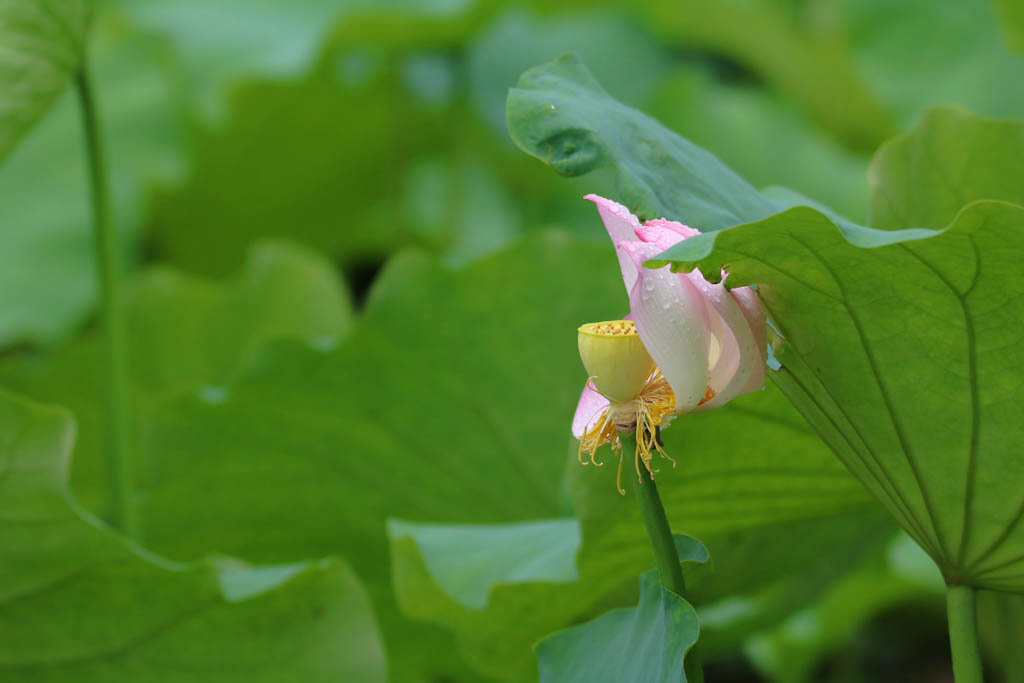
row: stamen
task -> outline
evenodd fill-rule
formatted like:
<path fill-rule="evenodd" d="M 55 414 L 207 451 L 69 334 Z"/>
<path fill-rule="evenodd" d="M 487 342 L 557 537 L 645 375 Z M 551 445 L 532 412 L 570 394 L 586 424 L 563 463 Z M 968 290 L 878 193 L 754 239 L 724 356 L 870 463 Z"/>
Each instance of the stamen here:
<path fill-rule="evenodd" d="M 676 465 L 674 460 L 668 456 L 662 446 L 658 429 L 664 420 L 670 417 L 675 407 L 675 398 L 670 386 L 657 367 L 648 378 L 638 396 L 627 404 L 609 403 L 581 437 L 578 458 L 582 464 L 588 464 L 581 455 L 585 452 L 590 456 L 590 463 L 601 466 L 595 459 L 596 450 L 606 443 L 611 444 L 615 456 L 619 458 L 616 482 L 620 494 L 626 495 L 621 483 L 622 461 L 622 442 L 618 435 L 619 429 L 626 431 L 636 430 L 636 447 L 634 455 L 634 464 L 638 478 L 642 480 L 641 463 L 652 479 L 658 470 L 651 465 L 655 451 Z"/>

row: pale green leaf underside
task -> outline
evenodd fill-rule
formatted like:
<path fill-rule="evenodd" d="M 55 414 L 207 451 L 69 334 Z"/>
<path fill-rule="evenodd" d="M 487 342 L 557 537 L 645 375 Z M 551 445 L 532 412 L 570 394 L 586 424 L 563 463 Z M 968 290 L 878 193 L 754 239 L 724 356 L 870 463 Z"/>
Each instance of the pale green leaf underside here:
<path fill-rule="evenodd" d="M 686 654 L 698 640 L 699 626 L 696 611 L 684 599 L 662 586 L 656 573 L 650 571 L 641 578 L 639 603 L 636 608 L 613 610 L 588 623 L 565 630 L 545 638 L 537 647 L 541 683 L 618 683 L 624 681 L 643 681 L 647 683 L 684 683 L 683 662 Z"/>
<path fill-rule="evenodd" d="M 541 582 L 554 584 L 574 582 L 579 578 L 575 561 L 581 542 L 580 522 L 574 517 L 493 525 L 428 524 L 389 520 L 388 529 L 393 567 L 399 599 L 415 611 L 425 597 L 420 594 L 428 583 L 435 582 L 436 588 L 463 607 L 478 611 L 487 605 L 490 592 L 495 586 Z M 681 564 L 705 564 L 711 559 L 707 550 L 699 540 L 689 535 L 673 534 Z"/>
<path fill-rule="evenodd" d="M 253 570 L 238 566 L 223 570 L 208 562 L 180 565 L 163 561 L 128 543 L 76 506 L 66 491 L 66 468 L 74 430 L 68 414 L 0 394 L 0 547 L 4 547 L 4 561 L 0 565 L 0 676 L 6 681 L 58 682 L 87 680 L 102 683 L 120 681 L 278 681 L 291 678 L 307 681 L 386 681 L 384 658 L 368 599 L 359 582 L 345 565 L 331 561 Z"/>
<path fill-rule="evenodd" d="M 90 6 L 88 0 L 0 0 L 0 161 L 18 140 L 47 109 L 64 87 L 82 60 Z"/>
<path fill-rule="evenodd" d="M 673 533 L 673 537 L 680 562 L 686 564 L 690 563 L 699 564 L 704 564 L 709 562 L 711 558 L 707 549 L 700 540 L 686 534 L 678 533 Z"/>
<path fill-rule="evenodd" d="M 842 230 L 814 209 L 800 207 L 702 239 L 684 241 L 658 258 L 685 270 L 697 265 L 710 277 L 727 265 L 733 287 L 758 282 L 765 307 L 782 334 L 775 351 L 785 370 L 774 378 L 842 459 L 940 565 L 948 579 L 996 589 L 1024 591 L 1024 497 L 1019 484 L 1024 473 L 1019 444 L 1024 436 L 1019 407 L 1024 399 L 1024 351 L 1019 343 L 1020 320 L 1024 320 L 1024 298 L 1017 273 L 1024 254 L 1024 209 L 1004 202 L 986 201 L 969 204 L 945 230 L 888 232 L 862 228 Z"/>
<path fill-rule="evenodd" d="M 409 540 L 415 545 L 431 575 L 446 594 L 471 610 L 485 607 L 490 589 L 497 584 L 536 581 L 571 583 L 578 578 L 574 560 L 581 541 L 578 519 L 565 518 L 498 525 L 453 525 L 414 523 L 389 519 L 388 528 L 393 564 L 398 561 L 397 555 Z"/>
<path fill-rule="evenodd" d="M 620 196 L 618 200 L 643 217 L 685 217 L 686 223 L 711 231 L 774 213 L 778 207 L 707 151 L 673 133 L 653 119 L 612 99 L 575 55 L 564 55 L 559 59 L 527 71 L 509 93 L 507 104 L 508 127 L 515 142 L 527 152 L 543 160 L 561 174 L 575 177 L 605 166 L 614 166 Z"/>

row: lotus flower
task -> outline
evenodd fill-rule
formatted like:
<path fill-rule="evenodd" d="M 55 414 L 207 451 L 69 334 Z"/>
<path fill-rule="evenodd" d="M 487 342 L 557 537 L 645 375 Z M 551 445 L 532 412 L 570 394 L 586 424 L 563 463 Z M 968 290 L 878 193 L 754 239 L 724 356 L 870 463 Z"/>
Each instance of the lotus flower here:
<path fill-rule="evenodd" d="M 618 431 L 637 431 L 636 469 L 639 476 L 641 462 L 650 474 L 651 449 L 660 450 L 655 431 L 677 415 L 717 407 L 742 394 L 764 387 L 766 346 L 765 317 L 755 291 L 748 286 L 727 290 L 723 281 L 714 285 L 706 281 L 698 269 L 688 273 L 673 273 L 669 266 L 656 269 L 644 268 L 642 264 L 683 239 L 699 234 L 699 230 L 662 218 L 641 223 L 625 206 L 593 194 L 584 197 L 594 202 L 616 249 L 630 305 L 629 323 L 616 327 L 613 321 L 580 327 L 580 351 L 590 376 L 583 390 L 572 424 L 572 433 L 580 442 L 580 459 L 585 451 L 596 465 L 593 454 L 600 445 L 610 442 L 619 453 Z M 640 360 L 625 356 L 630 345 L 611 341 L 615 337 L 629 337 L 635 334 L 653 362 L 653 371 Z M 631 380 L 620 375 L 633 367 L 645 376 Z M 602 380 L 608 385 L 614 374 L 616 396 L 602 389 Z M 621 394 L 623 386 L 641 387 L 632 398 Z"/>

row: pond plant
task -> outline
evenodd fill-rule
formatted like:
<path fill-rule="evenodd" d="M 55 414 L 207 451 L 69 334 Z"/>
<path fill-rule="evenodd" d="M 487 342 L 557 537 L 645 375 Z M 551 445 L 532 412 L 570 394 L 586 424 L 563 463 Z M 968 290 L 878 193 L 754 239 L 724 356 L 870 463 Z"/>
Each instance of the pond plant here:
<path fill-rule="evenodd" d="M 898 136 L 858 88 L 847 87 L 855 121 L 816 97 L 821 74 L 790 75 L 814 55 L 843 83 L 853 82 L 837 52 L 765 18 L 762 32 L 784 34 L 772 64 L 754 64 L 854 150 L 888 137 L 869 162 L 867 219 L 782 187 L 758 189 L 713 154 L 611 95 L 573 52 L 526 70 L 505 98 L 507 130 L 517 147 L 567 178 L 543 204 L 565 209 L 577 228 L 511 236 L 516 206 L 499 190 L 492 167 L 531 162 L 513 184 L 520 193 L 540 185 L 539 163 L 500 147 L 472 160 L 412 162 L 402 200 L 336 208 L 346 232 L 288 242 L 290 226 L 266 236 L 256 209 L 237 233 L 204 234 L 179 187 L 147 243 L 124 231 L 128 175 L 111 149 L 92 47 L 96 7 L 85 0 L 0 0 L 0 162 L 11 158 L 69 86 L 83 158 L 76 185 L 91 210 L 68 220 L 89 227 L 85 257 L 61 238 L 48 241 L 64 266 L 35 274 L 56 281 L 0 314 L 0 679 L 15 681 L 444 681 L 701 683 L 723 655 L 742 650 L 782 682 L 812 680 L 786 647 L 835 650 L 849 630 L 892 601 L 931 593 L 888 569 L 897 553 L 927 561 L 922 574 L 941 577 L 954 681 L 1024 681 L 1024 374 L 1024 121 L 978 116 L 954 106 L 929 107 L 910 131 Z M 307 97 L 331 99 L 338 80 L 353 88 L 376 122 L 401 111 L 386 137 L 445 129 L 438 103 L 458 79 L 415 49 L 398 71 L 426 104 L 400 93 L 390 109 L 365 84 L 381 66 L 359 50 L 316 62 Z M 375 26 L 393 47 L 442 25 L 429 47 L 459 38 L 490 9 L 356 10 L 323 43 L 345 51 Z M 754 9 L 693 3 L 716 30 L 689 38 L 754 62 L 729 27 Z M 163 265 L 129 268 L 133 248 L 219 272 L 244 262 L 235 280 L 214 280 Z M 525 18 L 511 15 L 470 51 L 482 62 L 507 53 L 505 32 L 539 33 Z M 387 176 L 406 139 L 381 154 L 368 126 L 345 142 Z M 272 168 L 270 185 L 295 180 L 287 206 L 298 225 L 314 193 L 302 172 Z M 391 250 L 371 286 L 354 297 L 337 270 L 358 271 L 359 258 Z M 428 214 L 455 200 L 437 187 L 457 183 L 462 232 L 440 237 Z M 299 58 L 297 50 L 239 52 L 238 61 L 273 74 Z M 218 163 L 199 156 L 194 193 L 212 206 L 226 199 L 201 181 Z M 321 29 L 331 8 L 309 6 L 288 27 Z M 176 16 L 140 6 L 119 8 L 126 24 Z M 320 170 L 358 186 L 364 172 L 327 159 Z M 1021 43 L 1019 12 L 1000 2 L 1012 45 Z M 238 109 L 264 115 L 259 90 L 238 95 Z M 261 174 L 233 163 L 227 175 L 258 185 Z M 85 264 L 94 268 L 95 288 L 70 286 Z M 645 10 L 656 27 L 676 18 L 653 4 Z M 44 222 L 64 208 L 54 199 L 32 214 Z M 217 76 L 185 67 L 174 78 Z M 11 272 L 22 255 L 0 254 Z M 170 61 L 172 39 L 156 48 Z"/>

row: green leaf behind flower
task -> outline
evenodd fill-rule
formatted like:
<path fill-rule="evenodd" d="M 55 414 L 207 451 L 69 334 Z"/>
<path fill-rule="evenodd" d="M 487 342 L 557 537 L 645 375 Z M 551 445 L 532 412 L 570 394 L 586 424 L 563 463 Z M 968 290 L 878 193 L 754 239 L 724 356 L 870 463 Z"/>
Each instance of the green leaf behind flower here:
<path fill-rule="evenodd" d="M 134 433 L 139 431 L 156 405 L 169 397 L 200 392 L 214 399 L 257 347 L 274 339 L 299 338 L 320 346 L 337 344 L 350 328 L 352 312 L 347 290 L 328 260 L 305 248 L 281 242 L 263 242 L 250 249 L 245 269 L 232 281 L 219 282 L 188 275 L 167 267 L 153 268 L 140 274 L 126 285 L 125 311 L 132 354 Z M 92 333 L 48 354 L 29 350 L 10 354 L 0 361 L 0 384 L 39 400 L 60 403 L 74 412 L 78 425 L 75 456 L 71 468 L 71 483 L 82 505 L 102 514 L 107 501 L 102 416 L 102 350 L 98 335 Z"/>
<path fill-rule="evenodd" d="M 349 568 L 337 560 L 325 560 L 264 569 L 205 561 L 184 565 L 167 562 L 130 544 L 78 507 L 66 489 L 67 462 L 75 428 L 66 412 L 26 402 L 0 392 L 0 547 L 5 548 L 0 570 L 0 671 L 5 681 L 58 683 L 87 680 L 103 683 L 122 681 L 218 682 L 359 680 L 371 683 L 387 681 L 385 659 L 367 594 Z"/>

